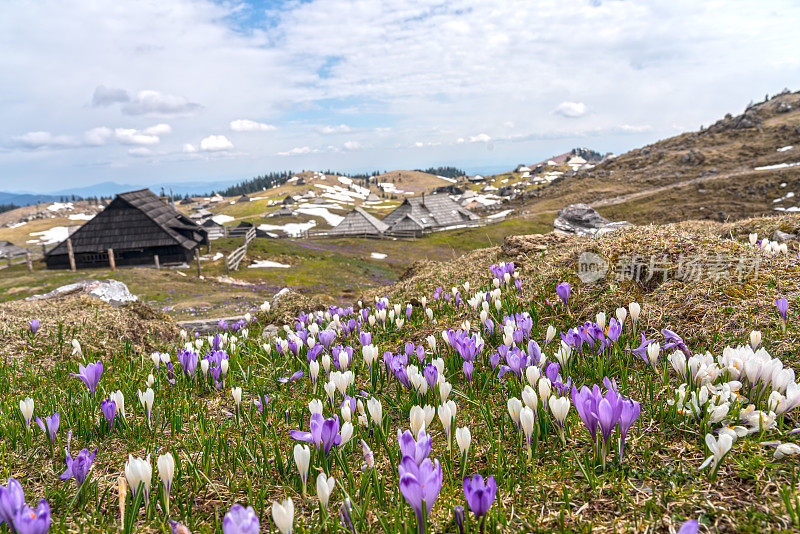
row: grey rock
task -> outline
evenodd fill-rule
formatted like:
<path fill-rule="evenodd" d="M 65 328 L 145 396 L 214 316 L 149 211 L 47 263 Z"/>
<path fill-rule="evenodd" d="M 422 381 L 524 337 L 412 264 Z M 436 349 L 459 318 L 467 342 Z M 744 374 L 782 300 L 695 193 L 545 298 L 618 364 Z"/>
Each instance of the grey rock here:
<path fill-rule="evenodd" d="M 267 338 L 272 338 L 277 337 L 279 330 L 277 326 L 269 324 L 265 327 L 262 332 L 262 337 Z"/>
<path fill-rule="evenodd" d="M 214 318 L 179 321 L 177 323 L 178 327 L 191 332 L 196 332 L 200 334 L 206 334 L 220 330 L 219 325 L 219 321 L 224 321 L 229 324 L 233 324 L 244 319 L 244 316 L 234 316 L 236 317 Z"/>
<path fill-rule="evenodd" d="M 633 225 L 625 221 L 611 222 L 606 219 L 590 206 L 586 204 L 574 204 L 561 209 L 558 213 L 558 217 L 554 221 L 554 228 L 556 232 L 565 234 L 584 235 L 600 235 L 612 232 L 620 228 Z"/>
<path fill-rule="evenodd" d="M 780 243 L 784 243 L 793 240 L 797 239 L 797 235 L 777 230 L 775 230 L 773 234 L 772 240 Z"/>
<path fill-rule="evenodd" d="M 127 303 L 137 301 L 138 297 L 132 294 L 124 283 L 116 280 L 111 279 L 99 281 L 94 279 L 90 279 L 63 286 L 44 294 L 40 294 L 29 297 L 25 300 L 46 300 L 70 294 L 79 293 L 84 293 L 91 297 L 97 298 L 114 306 L 120 306 Z"/>
<path fill-rule="evenodd" d="M 792 106 L 785 102 L 781 102 L 778 106 L 777 108 L 777 112 L 780 113 L 784 113 L 789 112 L 792 110 Z"/>

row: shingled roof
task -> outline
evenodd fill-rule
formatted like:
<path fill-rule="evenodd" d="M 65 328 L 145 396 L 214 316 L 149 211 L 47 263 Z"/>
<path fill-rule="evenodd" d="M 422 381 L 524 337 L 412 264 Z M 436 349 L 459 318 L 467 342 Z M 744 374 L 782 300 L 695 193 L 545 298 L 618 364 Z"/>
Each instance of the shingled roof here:
<path fill-rule="evenodd" d="M 347 214 L 339 224 L 329 232 L 332 235 L 381 235 L 388 230 L 388 226 L 382 221 L 378 219 L 360 207 L 355 207 L 351 212 Z"/>
<path fill-rule="evenodd" d="M 417 197 L 406 198 L 401 205 L 384 218 L 382 222 L 391 227 L 398 221 L 406 217 L 420 224 L 422 228 L 435 228 L 451 226 L 478 219 L 477 215 L 462 207 L 445 194 L 436 194 Z"/>
<path fill-rule="evenodd" d="M 174 206 L 163 201 L 148 189 L 143 189 L 120 194 L 104 209 L 70 236 L 75 253 L 104 251 L 111 247 L 116 251 L 157 247 L 179 246 L 187 250 L 191 250 L 208 241 L 206 231 L 177 210 Z M 46 254 L 52 256 L 67 253 L 66 240 L 54 248 Z"/>

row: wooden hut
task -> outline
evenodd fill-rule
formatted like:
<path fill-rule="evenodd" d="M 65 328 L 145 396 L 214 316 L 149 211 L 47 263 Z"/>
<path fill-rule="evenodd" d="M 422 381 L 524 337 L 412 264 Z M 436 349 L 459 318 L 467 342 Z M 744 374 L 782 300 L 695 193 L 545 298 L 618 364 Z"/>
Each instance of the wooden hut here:
<path fill-rule="evenodd" d="M 461 225 L 479 219 L 477 215 L 459 205 L 447 195 L 440 194 L 406 198 L 404 202 L 381 221 L 389 227 L 388 234 L 393 235 L 419 235 L 427 231 Z"/>
<path fill-rule="evenodd" d="M 378 237 L 383 235 L 389 227 L 383 222 L 367 212 L 360 207 L 355 207 L 351 212 L 347 214 L 341 222 L 328 233 L 328 235 L 335 236 L 349 236 Z"/>
<path fill-rule="evenodd" d="M 207 233 L 208 240 L 215 240 L 225 236 L 225 231 L 224 227 L 215 221 L 212 218 L 208 218 L 200 225 L 205 229 Z"/>
<path fill-rule="evenodd" d="M 251 202 L 251 198 L 248 195 L 244 194 L 243 193 L 236 201 L 236 203 L 240 203 Z"/>
<path fill-rule="evenodd" d="M 77 267 L 99 267 L 109 265 L 108 249 L 113 249 L 116 265 L 131 265 L 152 264 L 157 254 L 161 264 L 189 262 L 198 246 L 208 243 L 207 232 L 171 205 L 162 201 L 148 189 L 118 194 L 106 208 L 72 234 L 70 238 Z M 67 240 L 55 247 L 44 256 L 48 269 L 69 268 Z"/>
<path fill-rule="evenodd" d="M 9 259 L 26 255 L 29 251 L 25 248 L 16 245 L 8 241 L 0 241 L 0 258 Z"/>

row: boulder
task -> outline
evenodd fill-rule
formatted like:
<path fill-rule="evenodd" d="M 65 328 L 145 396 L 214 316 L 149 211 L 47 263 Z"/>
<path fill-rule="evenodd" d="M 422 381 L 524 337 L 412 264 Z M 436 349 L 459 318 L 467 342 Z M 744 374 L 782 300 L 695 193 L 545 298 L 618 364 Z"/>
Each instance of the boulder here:
<path fill-rule="evenodd" d="M 779 230 L 775 230 L 773 234 L 772 240 L 781 243 L 785 243 L 789 241 L 797 239 L 796 235 Z"/>
<path fill-rule="evenodd" d="M 778 106 L 777 108 L 777 112 L 780 113 L 786 113 L 791 111 L 793 107 L 789 104 L 785 102 L 781 102 Z"/>
<path fill-rule="evenodd" d="M 612 232 L 620 228 L 633 225 L 625 221 L 611 222 L 600 215 L 597 211 L 587 204 L 574 204 L 561 209 L 558 213 L 558 217 L 554 221 L 554 231 L 565 234 L 586 235 L 600 235 Z"/>
<path fill-rule="evenodd" d="M 25 300 L 44 300 L 56 298 L 62 296 L 81 292 L 91 297 L 97 298 L 114 306 L 120 306 L 127 303 L 137 301 L 138 297 L 132 294 L 124 283 L 113 279 L 101 280 L 90 279 L 66 285 L 44 294 L 40 294 L 29 297 Z"/>

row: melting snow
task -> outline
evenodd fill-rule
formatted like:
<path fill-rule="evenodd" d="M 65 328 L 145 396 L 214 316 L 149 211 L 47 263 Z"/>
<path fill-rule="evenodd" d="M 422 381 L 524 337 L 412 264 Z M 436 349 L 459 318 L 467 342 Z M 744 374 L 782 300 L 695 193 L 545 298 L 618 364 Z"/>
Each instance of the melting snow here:
<path fill-rule="evenodd" d="M 228 215 L 223 214 L 219 214 L 214 216 L 211 219 L 218 224 L 222 225 L 222 224 L 233 221 L 234 219 L 235 218 Z"/>
<path fill-rule="evenodd" d="M 800 165 L 800 162 L 795 162 L 791 163 L 784 163 L 765 166 L 755 167 L 754 170 L 758 171 L 765 170 L 769 170 L 785 168 L 792 167 Z"/>
<path fill-rule="evenodd" d="M 258 260 L 252 264 L 247 267 L 249 268 L 290 268 L 291 266 L 289 265 L 267 260 Z"/>
<path fill-rule="evenodd" d="M 323 218 L 329 225 L 334 226 L 338 225 L 344 218 L 344 217 L 330 212 L 327 206 L 314 204 L 307 204 L 302 207 L 296 209 L 296 212 L 304 214 Z"/>
<path fill-rule="evenodd" d="M 14 223 L 8 226 L 8 228 L 12 229 L 20 227 L 26 224 L 26 222 L 25 221 L 21 221 L 23 222 Z"/>
<path fill-rule="evenodd" d="M 74 221 L 81 220 L 86 221 L 90 220 L 94 218 L 94 214 L 77 213 L 79 214 L 70 214 L 69 217 L 70 220 L 76 220 Z"/>
<path fill-rule="evenodd" d="M 791 145 L 787 146 L 785 146 L 777 149 L 777 152 L 784 152 L 792 149 L 794 147 Z"/>
<path fill-rule="evenodd" d="M 786 208 L 780 207 L 775 207 L 774 209 L 775 211 L 790 212 L 800 212 L 800 207 L 796 206 Z"/>
<path fill-rule="evenodd" d="M 282 225 L 261 224 L 257 229 L 267 232 L 271 230 L 275 230 L 282 231 L 288 235 L 294 237 L 299 236 L 316 226 L 316 221 L 312 220 L 304 223 L 289 223 Z"/>
<path fill-rule="evenodd" d="M 45 231 L 33 232 L 29 236 L 34 237 L 40 236 L 38 239 L 28 240 L 27 243 L 36 244 L 50 244 L 59 243 L 65 240 L 69 237 L 69 229 L 64 226 L 56 226 Z"/>
<path fill-rule="evenodd" d="M 371 254 L 371 258 L 376 259 L 385 259 L 387 256 L 387 254 L 383 253 L 376 252 L 372 252 Z"/>
<path fill-rule="evenodd" d="M 777 203 L 787 199 L 792 198 L 796 195 L 795 194 L 794 192 L 788 192 L 787 194 L 780 198 L 775 199 L 774 198 L 773 203 Z"/>
<path fill-rule="evenodd" d="M 216 261 L 220 259 L 225 256 L 220 252 L 217 252 L 211 259 L 211 261 Z"/>
<path fill-rule="evenodd" d="M 46 208 L 50 211 L 56 212 L 62 210 L 66 210 L 71 211 L 73 208 L 73 203 L 69 202 L 65 203 L 56 202 L 52 204 Z"/>
<path fill-rule="evenodd" d="M 487 218 L 502 218 L 506 216 L 512 212 L 514 210 L 508 209 L 488 216 Z"/>

